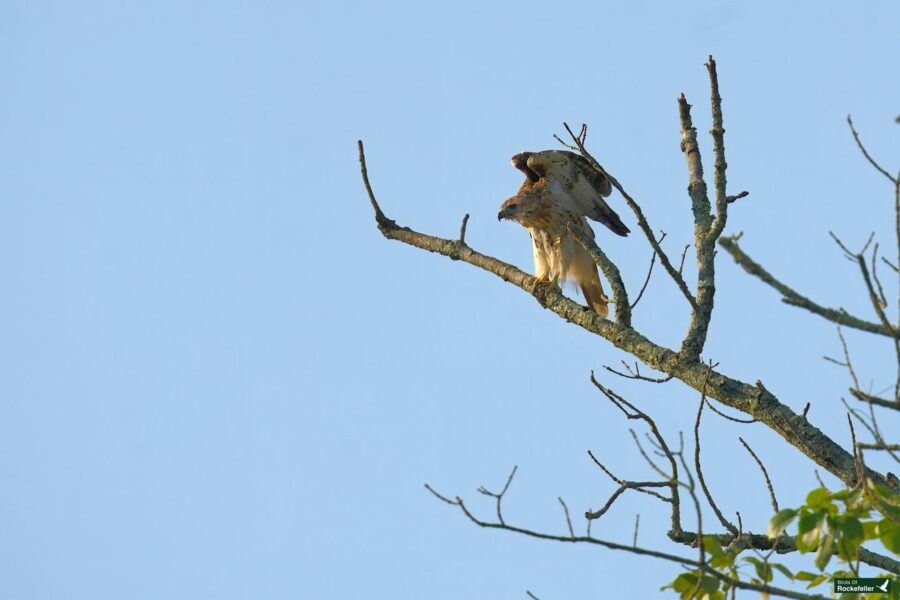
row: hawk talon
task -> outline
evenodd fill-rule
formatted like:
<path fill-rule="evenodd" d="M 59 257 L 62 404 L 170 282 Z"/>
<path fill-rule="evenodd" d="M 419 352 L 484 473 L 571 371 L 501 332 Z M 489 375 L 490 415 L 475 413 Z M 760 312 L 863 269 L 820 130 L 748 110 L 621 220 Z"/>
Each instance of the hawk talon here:
<path fill-rule="evenodd" d="M 531 288 L 531 292 L 538 300 L 542 305 L 546 305 L 546 296 L 549 291 L 554 290 L 558 293 L 561 293 L 561 288 L 558 281 L 558 275 L 551 278 L 544 277 L 542 278 L 536 278 Z"/>
<path fill-rule="evenodd" d="M 541 277 L 535 277 L 535 280 L 531 287 L 531 293 L 535 294 L 538 288 L 539 287 L 544 286 L 550 288 L 556 288 L 558 292 L 562 290 L 561 289 L 558 282 L 559 278 L 558 274 L 551 279 L 545 275 Z"/>

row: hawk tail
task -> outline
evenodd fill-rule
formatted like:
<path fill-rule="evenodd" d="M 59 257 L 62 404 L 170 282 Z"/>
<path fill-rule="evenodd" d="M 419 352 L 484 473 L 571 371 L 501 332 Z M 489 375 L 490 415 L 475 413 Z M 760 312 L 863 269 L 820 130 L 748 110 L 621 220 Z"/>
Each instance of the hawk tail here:
<path fill-rule="evenodd" d="M 585 298 L 587 305 L 599 315 L 607 319 L 609 311 L 607 301 L 600 282 L 596 267 L 593 271 L 593 275 L 590 279 L 581 281 L 580 286 Z"/>

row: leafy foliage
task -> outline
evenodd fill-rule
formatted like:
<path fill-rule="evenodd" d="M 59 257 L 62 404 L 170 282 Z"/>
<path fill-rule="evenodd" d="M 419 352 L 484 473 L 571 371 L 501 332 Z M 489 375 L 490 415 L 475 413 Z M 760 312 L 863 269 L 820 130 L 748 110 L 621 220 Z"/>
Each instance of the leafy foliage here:
<path fill-rule="evenodd" d="M 777 546 L 792 526 L 796 527 L 793 541 L 801 554 L 813 554 L 814 569 L 793 572 L 784 565 L 770 560 L 773 554 L 744 549 L 737 539 L 725 548 L 715 536 L 703 536 L 703 547 L 706 565 L 717 573 L 696 569 L 682 573 L 662 589 L 672 589 L 684 599 L 724 599 L 733 586 L 725 578 L 764 586 L 772 583 L 776 572 L 791 582 L 805 584 L 808 590 L 836 578 L 879 577 L 894 578 L 890 573 L 860 573 L 859 550 L 866 541 L 879 544 L 895 555 L 900 554 L 900 494 L 888 487 L 868 481 L 864 487 L 833 492 L 823 487 L 812 490 L 801 507 L 780 510 L 769 521 L 768 535 Z M 889 594 L 842 594 L 839 598 L 888 598 L 900 600 L 900 585 L 894 584 Z M 825 569 L 836 559 L 841 568 L 830 572 Z"/>

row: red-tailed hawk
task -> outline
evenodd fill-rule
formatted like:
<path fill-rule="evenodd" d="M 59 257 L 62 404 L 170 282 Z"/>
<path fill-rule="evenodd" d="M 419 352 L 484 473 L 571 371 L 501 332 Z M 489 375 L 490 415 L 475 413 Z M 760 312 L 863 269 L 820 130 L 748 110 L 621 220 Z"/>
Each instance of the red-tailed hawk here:
<path fill-rule="evenodd" d="M 526 180 L 516 194 L 501 205 L 498 220 L 507 219 L 516 221 L 528 230 L 532 238 L 536 278 L 541 282 L 571 281 L 579 285 L 589 307 L 603 317 L 608 315 L 607 299 L 602 288 L 596 264 L 590 255 L 568 231 L 568 226 L 578 229 L 593 238 L 594 234 L 586 218 L 590 218 L 601 223 L 618 235 L 625 236 L 630 232 L 618 216 L 602 199 L 611 193 L 611 185 L 608 179 L 594 168 L 582 156 L 566 151 L 549 150 L 538 152 L 522 152 L 512 157 L 512 164 L 526 175 Z"/>

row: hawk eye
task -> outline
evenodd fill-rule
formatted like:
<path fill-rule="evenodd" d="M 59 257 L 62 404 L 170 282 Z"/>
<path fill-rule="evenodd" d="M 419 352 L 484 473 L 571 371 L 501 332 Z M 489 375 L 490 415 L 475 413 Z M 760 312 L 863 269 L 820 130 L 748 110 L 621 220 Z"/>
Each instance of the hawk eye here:
<path fill-rule="evenodd" d="M 512 210 L 516 208 L 517 206 L 518 205 L 514 203 L 509 205 L 508 206 L 507 208 Z"/>

